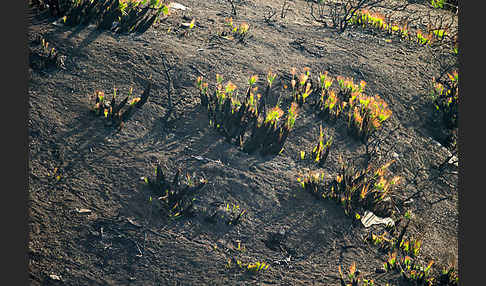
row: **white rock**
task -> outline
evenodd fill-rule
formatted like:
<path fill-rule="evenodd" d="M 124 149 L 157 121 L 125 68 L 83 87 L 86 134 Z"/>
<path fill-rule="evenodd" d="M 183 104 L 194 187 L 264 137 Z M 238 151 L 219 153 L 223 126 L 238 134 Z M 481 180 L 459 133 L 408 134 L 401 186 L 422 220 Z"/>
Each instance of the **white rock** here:
<path fill-rule="evenodd" d="M 379 224 L 385 224 L 390 226 L 394 226 L 394 221 L 390 217 L 384 218 L 379 217 L 377 216 L 373 213 L 369 211 L 365 211 L 364 215 L 361 219 L 361 221 L 365 227 L 366 228 L 367 228 L 372 225 Z"/>
<path fill-rule="evenodd" d="M 60 281 L 61 279 L 61 277 L 57 275 L 53 274 L 50 274 L 49 276 L 52 280 L 56 280 Z"/>
<path fill-rule="evenodd" d="M 169 8 L 183 10 L 183 11 L 188 10 L 189 10 L 189 8 L 179 3 L 175 2 L 171 2 L 168 6 Z"/>

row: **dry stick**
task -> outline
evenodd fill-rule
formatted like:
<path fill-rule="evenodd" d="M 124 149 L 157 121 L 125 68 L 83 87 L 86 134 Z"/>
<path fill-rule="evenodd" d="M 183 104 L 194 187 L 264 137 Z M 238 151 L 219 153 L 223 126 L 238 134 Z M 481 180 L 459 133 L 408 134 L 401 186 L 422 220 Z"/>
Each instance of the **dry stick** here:
<path fill-rule="evenodd" d="M 348 25 L 350 20 L 353 18 L 357 11 L 363 8 L 367 8 L 374 7 L 383 2 L 385 0 L 373 0 L 375 1 L 367 0 L 360 0 L 357 4 L 353 5 L 348 2 L 352 2 L 347 0 L 349 1 L 343 5 L 334 3 L 333 10 L 335 11 L 337 10 L 337 6 L 341 6 L 341 13 L 344 13 L 344 15 L 334 15 L 333 19 L 333 23 L 336 27 L 336 22 L 334 21 L 339 21 L 339 31 L 344 32 Z M 349 8 L 347 4 L 351 5 Z"/>
<path fill-rule="evenodd" d="M 268 24 L 270 24 L 270 22 L 274 22 L 276 21 L 271 19 L 277 14 L 277 10 L 276 10 L 271 7 L 268 8 L 270 8 L 268 12 L 265 12 L 264 17 L 264 22 Z"/>
<path fill-rule="evenodd" d="M 409 201 L 409 200 L 418 196 L 423 193 L 423 188 L 419 187 L 419 183 L 422 183 L 423 181 L 418 182 L 417 178 L 420 173 L 420 172 L 430 170 L 427 168 L 416 168 L 416 173 L 415 171 L 414 177 L 411 181 L 404 186 L 404 190 L 405 189 L 411 184 L 414 184 L 419 191 L 416 192 L 404 200 L 404 202 Z M 422 161 L 420 156 L 419 156 L 416 161 L 421 161 L 418 163 L 422 163 L 422 165 L 424 165 L 423 161 Z"/>
<path fill-rule="evenodd" d="M 322 24 L 327 27 L 327 23 L 323 20 L 322 19 L 323 17 L 322 8 L 319 8 L 319 19 L 316 18 L 314 14 L 314 2 L 311 1 L 309 5 L 310 9 L 310 14 L 315 21 Z M 318 7 L 320 7 L 319 4 Z"/>
<path fill-rule="evenodd" d="M 454 156 L 456 156 L 457 150 L 458 149 L 454 150 L 448 158 L 437 167 L 438 170 L 442 172 L 443 170 L 444 172 L 445 167 Z M 453 164 L 459 160 L 455 160 L 457 161 L 452 162 L 452 164 Z"/>
<path fill-rule="evenodd" d="M 232 14 L 235 16 L 237 16 L 236 6 L 235 5 L 234 0 L 226 0 L 231 4 L 232 10 Z"/>
<path fill-rule="evenodd" d="M 435 201 L 429 203 L 431 206 L 436 204 L 445 200 L 451 200 L 454 198 L 451 196 L 447 196 L 440 198 Z"/>
<path fill-rule="evenodd" d="M 289 6 L 291 5 L 288 4 L 288 0 L 284 0 L 283 5 L 282 3 L 281 15 L 280 15 L 282 19 L 284 19 L 286 15 L 286 13 L 290 10 Z"/>
<path fill-rule="evenodd" d="M 418 187 L 418 184 L 422 182 L 423 181 L 419 182 L 418 183 L 416 179 L 420 171 L 426 171 L 430 169 L 424 168 L 419 168 L 415 174 L 414 179 L 412 180 L 419 190 L 404 200 L 404 201 L 408 201 L 413 198 L 420 197 L 418 196 L 423 195 L 425 190 L 424 187 Z M 430 182 L 431 182 L 439 178 L 445 179 L 444 180 L 444 182 L 452 189 L 455 187 L 443 177 L 443 174 L 438 174 L 428 180 Z M 430 188 L 431 187 L 427 188 L 430 189 Z M 408 183 L 407 186 L 409 185 Z"/>
<path fill-rule="evenodd" d="M 389 131 L 389 132 L 384 138 L 380 140 L 379 138 L 375 137 L 377 139 L 375 139 L 368 144 L 365 144 L 366 151 L 366 155 L 368 155 L 368 162 L 370 161 L 373 154 L 376 153 L 376 147 L 377 147 L 379 143 L 383 142 L 390 137 L 393 133 L 399 129 L 400 129 L 400 125 L 397 126 L 397 127 Z M 395 147 L 397 143 L 396 143 L 386 152 L 386 156 L 387 155 L 389 151 Z M 371 153 L 370 150 L 372 148 L 369 148 L 373 143 L 373 150 Z"/>

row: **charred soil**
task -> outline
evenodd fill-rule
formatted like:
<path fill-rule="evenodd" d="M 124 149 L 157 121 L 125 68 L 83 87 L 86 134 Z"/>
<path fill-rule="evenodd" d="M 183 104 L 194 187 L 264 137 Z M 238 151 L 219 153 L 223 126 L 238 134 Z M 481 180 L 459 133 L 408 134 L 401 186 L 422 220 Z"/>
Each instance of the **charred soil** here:
<path fill-rule="evenodd" d="M 366 145 L 348 135 L 345 124 L 324 122 L 307 107 L 302 108 L 280 154 L 262 157 L 259 153 L 248 154 L 210 127 L 207 111 L 201 105 L 195 81 L 200 76 L 214 85 L 217 73 L 231 81 L 243 92 L 251 74 L 265 80 L 268 70 L 277 74 L 272 94 L 283 93 L 293 67 L 299 72 L 308 66 L 313 76 L 325 71 L 334 76 L 343 76 L 366 81 L 368 94 L 377 94 L 389 104 L 393 114 L 375 135 L 380 141 L 372 159 L 381 164 L 394 160 L 388 171 L 401 178 L 392 195 L 398 215 L 409 210 L 414 214 L 406 235 L 423 241 L 419 259 L 425 264 L 434 259 L 435 272 L 450 264 L 457 268 L 458 244 L 458 166 L 445 162 L 451 155 L 451 148 L 444 143 L 443 126 L 434 116 L 434 108 L 429 99 L 432 78 L 442 72 L 440 60 L 449 52 L 439 47 L 428 47 L 370 30 L 349 28 L 343 33 L 312 20 L 306 0 L 293 1 L 283 19 L 279 12 L 269 24 L 264 19 L 271 7 L 278 11 L 282 5 L 273 1 L 237 1 L 237 16 L 233 15 L 228 1 L 218 0 L 204 1 L 180 0 L 187 10 L 173 9 L 171 14 L 142 33 L 115 33 L 88 25 L 68 27 L 42 12 L 30 10 L 29 45 L 30 52 L 29 81 L 29 274 L 33 285 L 340 285 L 338 265 L 347 270 L 354 261 L 363 278 L 373 279 L 377 285 L 407 285 L 396 272 L 380 273 L 387 255 L 365 239 L 371 231 L 379 231 L 381 226 L 366 228 L 353 215 L 347 216 L 340 204 L 327 200 L 318 200 L 302 189 L 297 179 L 312 170 L 322 171 L 329 181 L 338 174 L 342 161 L 359 165 L 366 160 Z M 141 95 L 150 83 L 151 87 L 148 101 L 118 128 L 107 124 L 105 118 L 93 116 L 95 91 L 103 91 L 110 100 L 115 87 L 120 101 L 132 91 L 132 97 Z M 193 211 L 177 215 L 168 211 L 163 199 L 165 189 L 155 193 L 142 178 L 154 178 L 157 164 L 170 183 L 179 169 L 181 185 L 205 182 L 198 190 L 184 193 Z M 300 159 L 300 151 L 310 152 L 317 142 L 321 125 L 334 142 L 323 167 Z M 224 37 L 225 19 L 231 17 L 236 24 L 249 23 L 249 31 L 243 41 Z M 254 272 L 239 268 L 238 261 L 245 266 L 250 263 L 266 262 L 269 269 Z M 55 49 L 57 56 L 43 54 L 42 39 Z M 181 24 L 190 22 L 195 17 L 195 26 L 190 30 Z M 425 9 L 421 4 L 414 4 L 412 8 Z"/>

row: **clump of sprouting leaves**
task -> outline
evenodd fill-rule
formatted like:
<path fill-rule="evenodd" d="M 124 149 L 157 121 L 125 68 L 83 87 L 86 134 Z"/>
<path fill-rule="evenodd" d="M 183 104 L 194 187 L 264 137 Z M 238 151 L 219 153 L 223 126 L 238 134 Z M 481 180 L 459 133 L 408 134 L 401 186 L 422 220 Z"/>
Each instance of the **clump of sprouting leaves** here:
<path fill-rule="evenodd" d="M 366 86 L 366 82 L 361 80 L 359 84 L 354 83 L 353 79 L 348 77 L 338 76 L 334 79 L 330 77 L 327 71 L 319 74 L 319 81 L 321 90 L 319 99 L 315 102 L 315 106 L 318 116 L 329 121 L 334 122 L 340 117 L 344 117 L 348 123 L 348 132 L 365 143 L 372 134 L 381 127 L 382 123 L 390 117 L 392 113 L 386 102 L 377 95 L 373 96 L 368 96 L 363 93 Z M 337 82 L 337 87 L 333 88 L 333 82 Z"/>
<path fill-rule="evenodd" d="M 390 35 L 397 35 L 405 39 L 416 42 L 420 45 L 429 45 L 434 42 L 439 42 L 445 40 L 449 33 L 450 25 L 447 27 L 442 26 L 442 20 L 440 20 L 441 24 L 440 26 L 435 26 L 429 25 L 426 32 L 420 30 L 410 31 L 408 22 L 403 22 L 400 24 L 392 21 L 391 18 L 386 19 L 384 15 L 378 12 L 372 12 L 367 9 L 359 9 L 349 21 L 350 24 L 357 27 L 380 30 L 385 32 Z"/>
<path fill-rule="evenodd" d="M 444 79 L 433 79 L 433 88 L 430 95 L 433 103 L 436 110 L 442 112 L 443 121 L 448 129 L 453 129 L 458 127 L 458 99 L 459 87 L 458 82 L 459 78 L 458 71 L 454 70 L 453 72 L 447 74 Z"/>
<path fill-rule="evenodd" d="M 397 223 L 391 226 L 387 226 L 387 228 L 382 233 L 378 234 L 371 232 L 367 239 L 371 243 L 376 246 L 385 253 L 388 252 L 398 251 L 399 254 L 410 255 L 411 251 L 410 253 L 408 246 L 410 246 L 410 242 L 413 241 L 414 247 L 414 252 L 413 257 L 417 256 L 420 249 L 420 244 L 422 243 L 417 240 L 411 239 L 405 239 L 405 235 L 411 220 L 411 212 L 407 211 L 402 218 L 398 219 Z M 405 247 L 406 243 L 407 242 L 407 247 Z M 402 225 L 401 229 L 400 228 L 401 224 Z"/>
<path fill-rule="evenodd" d="M 41 40 L 42 51 L 46 61 L 46 65 L 51 66 L 62 67 L 63 69 L 64 65 L 64 62 L 65 56 L 61 56 L 58 52 L 53 46 L 49 48 L 49 44 L 43 37 Z"/>
<path fill-rule="evenodd" d="M 375 284 L 373 279 L 365 279 L 360 277 L 361 275 L 360 271 L 357 269 L 356 264 L 354 261 L 350 266 L 348 270 L 347 277 L 344 275 L 340 265 L 338 267 L 339 274 L 340 278 L 340 282 L 341 286 L 356 286 L 360 285 L 365 286 L 374 286 Z M 346 282 L 349 278 L 350 282 L 351 283 L 346 283 Z M 361 282 L 362 280 L 362 284 L 358 284 Z"/>
<path fill-rule="evenodd" d="M 36 51 L 31 53 L 29 57 L 30 65 L 39 69 L 53 67 L 65 69 L 64 63 L 67 56 L 61 55 L 44 37 L 40 36 L 35 42 L 40 43 L 40 47 Z"/>
<path fill-rule="evenodd" d="M 448 34 L 446 29 L 436 28 L 437 29 L 432 29 L 431 31 L 434 36 L 435 39 L 439 40 L 443 40 Z"/>
<path fill-rule="evenodd" d="M 392 227 L 389 232 L 385 231 L 381 234 L 377 235 L 372 232 L 368 239 L 373 245 L 377 246 L 383 251 L 387 253 L 382 267 L 385 272 L 393 271 L 401 274 L 402 279 L 413 285 L 458 285 L 452 281 L 458 281 L 457 276 L 453 276 L 453 268 L 444 269 L 441 274 L 435 277 L 432 276 L 432 267 L 435 261 L 429 261 L 427 265 L 423 265 L 418 259 L 422 244 L 421 240 L 405 237 L 406 232 L 411 220 L 411 212 L 408 210 L 400 220 L 400 224 L 404 224 L 400 231 L 398 224 Z M 440 280 L 444 280 L 444 284 L 441 284 Z"/>
<path fill-rule="evenodd" d="M 437 278 L 436 280 L 437 280 L 438 285 L 446 285 L 457 286 L 459 282 L 459 277 L 454 267 L 451 266 L 443 268 L 440 274 Z"/>
<path fill-rule="evenodd" d="M 389 108 L 387 103 L 377 95 L 373 96 L 367 96 L 360 93 L 356 93 L 349 99 L 348 124 L 348 130 L 352 135 L 361 140 L 361 142 L 366 143 L 371 135 L 380 128 L 383 122 L 391 116 L 392 112 Z"/>
<path fill-rule="evenodd" d="M 301 177 L 297 178 L 298 183 L 299 182 L 303 189 L 307 191 L 317 198 L 327 198 L 327 196 L 325 192 L 323 192 L 324 179 L 324 175 L 326 175 L 322 172 L 310 172 L 310 173 L 303 177 Z"/>
<path fill-rule="evenodd" d="M 458 8 L 458 0 L 431 0 L 430 3 L 434 9 L 435 8 L 450 10 L 454 13 L 456 13 Z"/>
<path fill-rule="evenodd" d="M 239 42 L 244 42 L 247 37 L 248 37 L 249 33 L 249 29 L 250 27 L 248 23 L 244 22 L 239 25 L 239 26 L 235 23 L 234 22 L 232 18 L 231 17 L 225 19 L 225 25 L 228 29 L 223 31 L 222 36 L 227 39 L 231 40 L 235 39 Z"/>
<path fill-rule="evenodd" d="M 334 197 L 344 208 L 346 214 L 364 213 L 365 210 L 369 210 L 378 215 L 385 217 L 391 217 L 394 213 L 393 202 L 390 195 L 394 185 L 398 183 L 399 177 L 388 178 L 387 173 L 387 169 L 394 162 L 391 161 L 375 169 L 370 165 L 365 169 L 358 169 L 352 164 L 343 164 L 340 172 L 330 185 L 330 195 Z"/>
<path fill-rule="evenodd" d="M 435 279 L 430 272 L 431 268 L 434 263 L 433 259 L 425 266 L 420 263 L 416 260 L 409 256 L 398 257 L 396 252 L 392 252 L 394 253 L 389 253 L 386 260 L 383 264 L 383 268 L 386 272 L 393 271 L 400 273 L 402 278 L 406 281 L 415 285 L 426 285 L 430 286 Z"/>
<path fill-rule="evenodd" d="M 217 203 L 217 209 L 213 213 L 208 215 L 205 219 L 211 223 L 216 223 L 218 220 L 229 226 L 235 226 L 240 223 L 247 212 L 245 209 L 241 208 L 239 204 L 235 203 Z"/>
<path fill-rule="evenodd" d="M 118 97 L 116 88 L 113 89 L 113 94 L 110 101 L 107 97 L 104 92 L 99 90 L 95 92 L 94 98 L 95 102 L 92 111 L 97 116 L 104 116 L 107 125 L 116 127 L 121 128 L 126 121 L 132 116 L 136 109 L 141 108 L 147 101 L 150 94 L 151 86 L 150 81 L 143 93 L 140 97 L 136 97 L 129 100 L 134 90 L 130 87 L 129 93 L 121 102 L 117 103 L 117 97 Z"/>
<path fill-rule="evenodd" d="M 239 205 L 237 204 L 232 203 L 231 206 L 228 202 L 225 207 L 225 211 L 228 215 L 228 218 L 226 222 L 229 225 L 234 226 L 238 224 L 246 212 L 246 210 L 245 209 L 241 209 Z"/>
<path fill-rule="evenodd" d="M 386 23 L 384 15 L 378 12 L 373 13 L 367 9 L 359 9 L 361 10 L 357 10 L 353 17 L 348 21 L 352 25 L 359 26 L 363 28 L 367 28 L 386 29 L 389 25 Z"/>
<path fill-rule="evenodd" d="M 364 29 L 368 28 L 381 30 L 391 35 L 398 35 L 402 37 L 411 40 L 411 34 L 408 27 L 409 26 L 407 22 L 401 23 L 403 24 L 394 23 L 385 19 L 384 15 L 378 12 L 372 12 L 367 9 L 359 9 L 355 14 L 349 21 L 350 24 Z"/>
<path fill-rule="evenodd" d="M 459 45 L 458 36 L 456 35 L 453 39 L 453 48 L 452 52 L 457 55 L 459 50 Z"/>
<path fill-rule="evenodd" d="M 318 114 L 321 118 L 327 119 L 334 122 L 338 117 L 341 111 L 341 101 L 338 97 L 335 90 L 331 89 L 334 79 L 328 76 L 328 71 L 319 74 L 319 79 L 321 91 L 319 99 L 316 103 L 316 107 Z"/>
<path fill-rule="evenodd" d="M 295 123 L 298 113 L 298 106 L 294 101 L 289 108 L 286 120 L 283 116 L 284 112 L 280 107 L 276 106 L 269 110 L 265 117 L 266 118 L 259 117 L 257 121 L 253 126 L 250 137 L 245 143 L 242 149 L 248 153 L 252 153 L 259 149 L 262 156 L 273 154 L 278 154 L 283 151 L 283 146 Z"/>
<path fill-rule="evenodd" d="M 333 136 L 326 138 L 321 124 L 319 132 L 319 138 L 317 143 L 310 153 L 310 156 L 313 162 L 317 163 L 318 166 L 321 167 L 323 166 L 329 154 L 330 149 L 332 145 L 333 140 Z M 301 160 L 305 160 L 305 151 L 301 151 Z"/>
<path fill-rule="evenodd" d="M 161 14 L 165 16 L 169 15 L 169 9 L 168 2 L 164 0 L 119 0 L 119 6 L 120 14 L 117 19 L 116 26 L 114 30 L 121 33 L 138 31 L 139 32 L 144 31 L 159 19 Z M 150 17 L 146 17 L 140 22 L 142 16 L 150 11 L 154 11 L 152 15 L 150 12 Z"/>
<path fill-rule="evenodd" d="M 268 269 L 269 268 L 269 264 L 265 263 L 266 262 L 262 262 L 256 261 L 258 262 L 250 263 L 247 266 L 247 270 L 251 272 L 256 273 L 264 271 Z"/>
<path fill-rule="evenodd" d="M 398 183 L 399 177 L 388 178 L 387 170 L 393 161 L 391 161 L 375 169 L 370 165 L 365 169 L 358 169 L 352 164 L 343 164 L 340 172 L 335 179 L 328 183 L 324 182 L 324 173 L 310 173 L 308 176 L 297 178 L 302 187 L 318 198 L 330 199 L 335 201 L 341 205 L 347 215 L 363 214 L 365 210 L 369 210 L 378 215 L 385 217 L 391 217 L 395 212 L 392 199 L 390 195 L 394 186 Z"/>
<path fill-rule="evenodd" d="M 298 103 L 299 106 L 303 106 L 306 102 L 306 100 L 312 93 L 312 83 L 310 77 L 310 68 L 305 68 L 303 73 L 301 73 L 296 79 L 296 69 L 292 67 L 291 72 L 292 77 L 291 81 L 292 93 L 292 98 L 294 102 Z"/>
<path fill-rule="evenodd" d="M 202 81 L 202 77 L 198 77 L 196 84 L 199 89 L 201 104 L 208 112 L 210 126 L 214 127 L 225 136 L 228 142 L 234 142 L 249 154 L 259 151 L 262 156 L 273 154 L 275 155 L 280 153 L 287 138 L 295 123 L 298 113 L 298 105 L 292 103 L 286 114 L 278 105 L 268 110 L 265 104 L 265 98 L 268 98 L 271 91 L 272 84 L 275 79 L 276 75 L 269 71 L 267 77 L 267 86 L 263 96 L 257 93 L 258 88 L 255 84 L 258 78 L 257 76 L 251 76 L 248 81 L 249 85 L 243 98 L 239 96 L 237 86 L 230 81 L 223 85 L 223 77 L 217 73 L 216 78 L 217 83 L 215 91 L 211 93 L 208 88 L 208 84 Z"/>
<path fill-rule="evenodd" d="M 181 171 L 178 169 L 172 181 L 168 180 L 164 174 L 160 165 L 158 163 L 155 169 L 155 178 L 145 177 L 143 178 L 145 182 L 157 196 L 158 200 L 164 204 L 168 216 L 172 218 L 178 218 L 184 216 L 193 216 L 193 198 L 194 194 L 202 189 L 208 181 L 201 177 L 198 181 L 194 175 L 186 174 L 185 179 L 185 184 L 181 184 Z"/>
<path fill-rule="evenodd" d="M 417 43 L 421 45 L 425 45 L 430 44 L 430 43 L 433 38 L 433 33 L 429 33 L 427 34 L 423 32 L 419 29 L 416 32 L 416 39 Z"/>
<path fill-rule="evenodd" d="M 451 73 L 447 73 L 445 77 L 434 79 L 430 96 L 432 103 L 435 108 L 436 118 L 442 121 L 442 124 L 446 127 L 438 129 L 440 133 L 439 140 L 446 146 L 450 148 L 456 148 L 458 123 L 459 87 L 458 82 L 459 78 L 458 71 L 454 69 Z"/>
<path fill-rule="evenodd" d="M 260 94 L 255 94 L 257 90 L 255 83 L 258 77 L 254 76 L 250 77 L 249 84 L 245 97 L 241 99 L 238 94 L 237 87 L 229 80 L 223 87 L 223 77 L 217 73 L 216 78 L 216 88 L 214 92 L 210 93 L 207 82 L 203 82 L 202 77 L 198 77 L 196 83 L 199 90 L 201 104 L 208 112 L 209 124 L 225 136 L 228 142 L 236 141 L 237 145 L 242 146 L 245 133 L 250 125 L 252 125 L 258 118 L 258 113 Z"/>
<path fill-rule="evenodd" d="M 228 258 L 226 266 L 226 268 L 232 268 L 233 263 L 240 269 L 246 271 L 247 273 L 254 274 L 260 273 L 265 271 L 268 270 L 270 265 L 265 262 L 261 261 L 247 263 L 243 263 L 241 260 L 234 258 Z"/>
<path fill-rule="evenodd" d="M 74 26 L 81 24 L 86 25 L 95 22 L 100 29 L 109 29 L 119 33 L 130 32 L 144 32 L 159 19 L 161 15 L 167 16 L 170 13 L 167 1 L 163 0 L 111 0 L 103 1 L 81 0 L 74 3 L 71 8 L 62 19 L 65 25 Z"/>

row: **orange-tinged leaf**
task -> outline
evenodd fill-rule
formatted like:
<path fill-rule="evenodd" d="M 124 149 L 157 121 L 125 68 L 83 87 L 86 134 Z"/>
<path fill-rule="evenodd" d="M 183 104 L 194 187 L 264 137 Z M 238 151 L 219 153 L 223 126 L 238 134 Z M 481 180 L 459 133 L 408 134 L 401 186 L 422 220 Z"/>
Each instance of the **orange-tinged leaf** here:
<path fill-rule="evenodd" d="M 350 274 L 353 275 L 354 275 L 354 274 L 356 271 L 356 264 L 357 263 L 353 262 L 350 267 L 349 270 Z"/>

